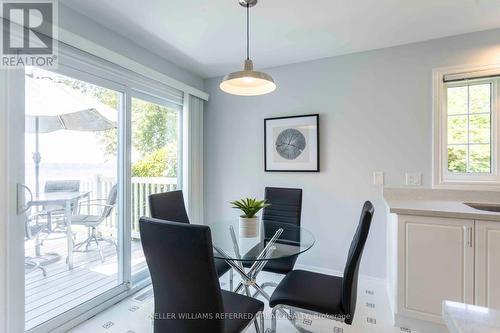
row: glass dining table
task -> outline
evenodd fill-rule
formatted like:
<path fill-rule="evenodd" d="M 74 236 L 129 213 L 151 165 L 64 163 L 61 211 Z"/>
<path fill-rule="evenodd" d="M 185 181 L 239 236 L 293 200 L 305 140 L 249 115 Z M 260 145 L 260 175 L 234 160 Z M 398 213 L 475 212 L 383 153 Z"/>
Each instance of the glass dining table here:
<path fill-rule="evenodd" d="M 241 281 L 233 291 L 239 293 L 244 290 L 247 296 L 253 296 L 260 294 L 269 300 L 271 296 L 255 281 L 258 275 L 269 261 L 291 258 L 307 251 L 314 245 L 315 241 L 314 235 L 306 228 L 286 223 L 265 221 L 259 222 L 256 234 L 249 237 L 245 235 L 240 236 L 239 221 L 229 221 L 215 224 L 209 224 L 211 230 L 212 240 L 214 251 L 214 257 L 225 260 L 241 277 Z M 252 295 L 250 287 L 254 288 L 256 292 Z M 250 266 L 247 270 L 244 266 Z"/>

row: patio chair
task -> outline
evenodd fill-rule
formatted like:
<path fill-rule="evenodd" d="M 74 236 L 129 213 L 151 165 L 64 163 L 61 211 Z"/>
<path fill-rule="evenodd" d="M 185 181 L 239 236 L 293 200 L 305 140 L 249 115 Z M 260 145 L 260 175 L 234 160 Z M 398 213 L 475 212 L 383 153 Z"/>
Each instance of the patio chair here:
<path fill-rule="evenodd" d="M 49 180 L 45 182 L 44 193 L 67 192 L 80 192 L 80 180 Z M 41 214 L 45 214 L 48 221 L 48 225 L 51 226 L 53 221 L 56 225 L 56 227 L 49 231 L 54 232 L 61 231 L 65 232 L 64 227 L 64 213 L 65 215 L 64 207 L 51 205 L 52 206 L 43 206 Z M 71 209 L 72 213 L 76 213 L 76 210 L 78 206 L 78 203 L 75 203 Z"/>
<path fill-rule="evenodd" d="M 110 243 L 117 248 L 117 244 L 113 239 L 100 237 L 97 233 L 97 229 L 101 223 L 105 221 L 110 216 L 117 201 L 117 185 L 114 185 L 109 192 L 107 199 L 96 199 L 87 201 L 81 204 L 87 207 L 97 207 L 101 214 L 93 215 L 89 214 L 76 214 L 71 217 L 71 225 L 81 225 L 88 228 L 88 238 L 74 245 L 73 252 L 88 252 L 96 250 L 90 248 L 93 242 L 96 246 L 96 248 L 99 252 L 101 259 L 104 263 L 104 256 L 100 242 L 105 242 Z M 85 249 L 80 249 L 85 245 Z M 80 212 L 80 206 L 77 211 Z"/>
<path fill-rule="evenodd" d="M 66 238 L 66 230 L 65 211 L 64 207 L 56 205 L 48 205 L 42 207 L 42 209 L 35 214 L 34 217 L 38 221 L 45 220 L 47 227 L 44 231 L 44 235 L 40 239 L 40 245 L 43 246 L 45 241 L 57 240 Z M 80 180 L 49 180 L 45 182 L 44 193 L 67 192 L 79 192 L 80 188 Z M 76 209 L 78 206 L 78 202 L 72 206 L 72 214 L 76 213 Z M 61 236 L 52 236 L 55 234 L 61 234 Z"/>
<path fill-rule="evenodd" d="M 36 219 L 31 216 L 26 216 L 25 221 L 25 241 L 27 241 L 35 239 L 35 257 L 25 256 L 25 273 L 29 273 L 33 271 L 38 269 L 42 271 L 43 276 L 46 277 L 47 273 L 44 267 L 41 266 L 39 261 L 35 260 L 40 256 L 40 241 L 39 236 L 42 231 L 46 230 L 47 226 L 46 224 L 39 224 Z"/>

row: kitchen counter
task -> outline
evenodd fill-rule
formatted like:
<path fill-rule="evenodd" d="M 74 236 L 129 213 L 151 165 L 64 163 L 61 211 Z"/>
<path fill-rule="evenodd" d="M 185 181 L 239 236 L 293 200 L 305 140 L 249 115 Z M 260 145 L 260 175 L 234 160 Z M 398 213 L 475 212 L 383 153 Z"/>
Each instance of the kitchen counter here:
<path fill-rule="evenodd" d="M 443 318 L 450 332 L 451 333 L 500 333 L 500 310 L 493 309 L 449 301 L 443 301 Z"/>
<path fill-rule="evenodd" d="M 469 191 L 416 188 L 384 188 L 384 199 L 388 210 L 387 223 L 388 288 L 396 326 L 404 327 L 420 332 L 448 332 L 444 324 L 448 324 L 452 333 L 500 333 L 500 323 L 494 321 L 500 317 L 490 317 L 493 310 L 462 304 L 443 308 L 443 302 L 451 299 L 455 301 L 500 308 L 500 213 L 480 210 L 470 207 L 463 202 L 500 205 L 500 192 L 490 191 Z M 490 324 L 497 329 L 487 329 Z"/>
<path fill-rule="evenodd" d="M 475 209 L 464 204 L 464 202 L 483 203 L 493 203 L 500 204 L 500 192 L 492 192 L 480 191 L 482 192 L 423 189 L 412 189 L 386 188 L 384 191 L 384 198 L 389 208 L 389 212 L 397 214 L 437 217 L 454 218 L 494 221 L 500 221 L 500 213 Z"/>

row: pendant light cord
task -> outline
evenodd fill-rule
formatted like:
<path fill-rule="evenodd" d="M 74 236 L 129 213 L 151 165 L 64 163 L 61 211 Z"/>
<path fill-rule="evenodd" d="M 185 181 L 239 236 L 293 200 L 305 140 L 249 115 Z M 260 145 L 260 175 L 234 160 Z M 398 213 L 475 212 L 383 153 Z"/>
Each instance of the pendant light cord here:
<path fill-rule="evenodd" d="M 247 40 L 247 60 L 251 59 L 249 57 L 249 3 L 247 2 L 246 6 L 247 16 L 246 14 L 247 22 Z"/>

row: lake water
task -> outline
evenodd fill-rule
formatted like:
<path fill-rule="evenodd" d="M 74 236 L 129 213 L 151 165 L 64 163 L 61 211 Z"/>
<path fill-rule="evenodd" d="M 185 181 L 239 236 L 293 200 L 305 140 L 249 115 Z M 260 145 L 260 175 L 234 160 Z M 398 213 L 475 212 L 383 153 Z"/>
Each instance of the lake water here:
<path fill-rule="evenodd" d="M 116 178 L 118 173 L 116 164 L 111 163 L 101 164 L 89 164 L 55 163 L 40 163 L 40 188 L 43 188 L 44 181 L 56 179 L 65 180 L 79 180 L 86 181 L 94 179 L 97 177 L 112 178 Z M 28 160 L 25 169 L 25 183 L 28 187 L 33 188 L 35 187 L 35 166 L 33 162 L 29 163 Z"/>

